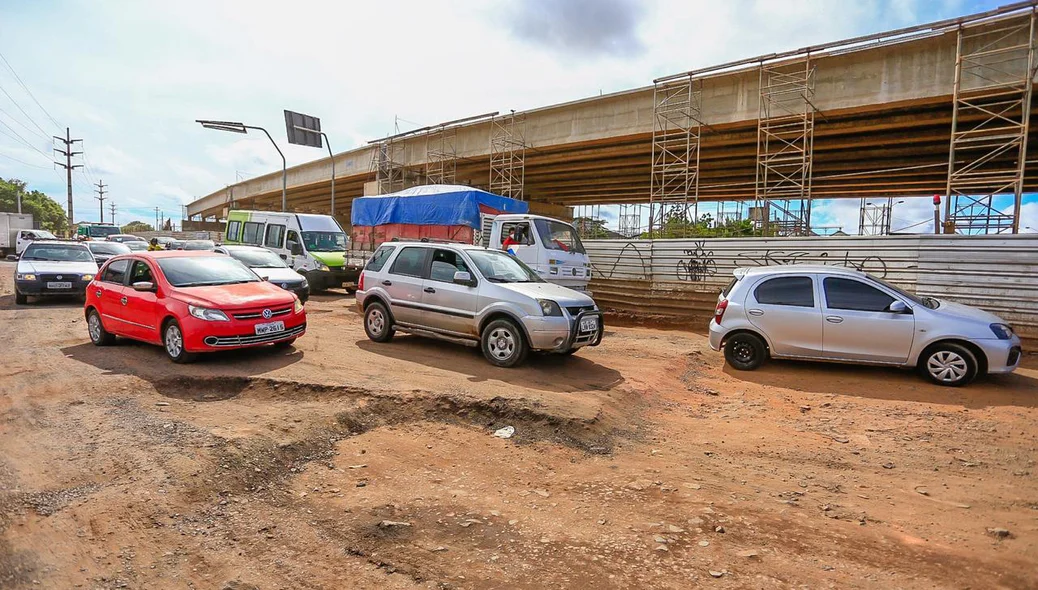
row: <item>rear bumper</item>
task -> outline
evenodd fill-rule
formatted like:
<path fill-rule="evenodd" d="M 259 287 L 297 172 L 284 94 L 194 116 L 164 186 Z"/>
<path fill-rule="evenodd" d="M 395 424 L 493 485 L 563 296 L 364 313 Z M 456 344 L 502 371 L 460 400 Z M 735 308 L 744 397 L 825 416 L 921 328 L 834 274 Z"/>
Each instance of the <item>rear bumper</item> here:
<path fill-rule="evenodd" d="M 709 345 L 712 350 L 716 351 L 720 351 L 726 329 L 716 323 L 712 318 L 709 323 Z"/>
<path fill-rule="evenodd" d="M 1022 349 L 1019 337 L 1015 335 L 1010 340 L 995 340 L 987 339 L 974 341 L 984 352 L 988 362 L 988 373 L 996 374 L 1001 373 L 1010 373 L 1018 367 L 1022 357 Z"/>

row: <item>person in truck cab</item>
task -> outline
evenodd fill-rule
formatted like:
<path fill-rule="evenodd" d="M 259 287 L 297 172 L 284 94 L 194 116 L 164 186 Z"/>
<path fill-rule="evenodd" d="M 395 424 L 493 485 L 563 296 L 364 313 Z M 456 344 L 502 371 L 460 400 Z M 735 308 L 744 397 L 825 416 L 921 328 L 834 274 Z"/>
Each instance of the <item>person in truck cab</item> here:
<path fill-rule="evenodd" d="M 517 238 L 518 231 L 517 227 L 512 227 L 508 235 L 502 243 L 502 250 L 508 251 L 511 246 L 519 245 L 521 242 Z"/>

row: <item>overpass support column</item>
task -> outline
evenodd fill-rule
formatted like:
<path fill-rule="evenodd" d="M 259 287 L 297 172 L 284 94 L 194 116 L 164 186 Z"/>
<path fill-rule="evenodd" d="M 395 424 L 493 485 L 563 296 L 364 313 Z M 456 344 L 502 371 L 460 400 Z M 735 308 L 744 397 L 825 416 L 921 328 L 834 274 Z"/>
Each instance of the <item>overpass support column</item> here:
<path fill-rule="evenodd" d="M 959 28 L 954 83 L 953 112 L 945 209 L 945 230 L 967 234 L 1018 233 L 1026 162 L 1032 89 L 1035 72 L 1035 8 L 1028 13 L 1010 19 Z M 1013 214 L 1003 212 L 995 202 L 996 195 L 1014 195 Z"/>
<path fill-rule="evenodd" d="M 809 55 L 794 61 L 775 64 L 761 64 L 759 72 L 759 104 L 756 179 L 755 187 L 756 211 L 751 213 L 765 235 L 796 236 L 811 235 L 811 198 L 814 118 L 815 108 L 812 102 L 814 93 L 815 69 Z"/>
<path fill-rule="evenodd" d="M 650 195 L 649 233 L 653 237 L 686 237 L 698 218 L 699 161 L 702 118 L 702 81 L 689 75 L 655 82 Z"/>

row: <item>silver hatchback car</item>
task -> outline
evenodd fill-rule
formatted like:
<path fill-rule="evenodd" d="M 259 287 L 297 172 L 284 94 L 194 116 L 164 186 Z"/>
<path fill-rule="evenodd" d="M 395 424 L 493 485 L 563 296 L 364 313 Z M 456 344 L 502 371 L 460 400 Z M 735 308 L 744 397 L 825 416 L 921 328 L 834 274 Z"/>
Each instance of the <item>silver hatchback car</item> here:
<path fill-rule="evenodd" d="M 914 367 L 938 385 L 963 386 L 980 374 L 1011 372 L 1018 366 L 1022 353 L 1020 340 L 1009 325 L 995 315 L 973 307 L 932 298 L 915 296 L 863 272 L 832 266 L 789 265 L 736 270 L 734 278 L 721 293 L 709 329 L 711 348 L 724 351 L 727 363 L 737 370 L 754 370 L 770 357 Z"/>
<path fill-rule="evenodd" d="M 510 367 L 522 362 L 530 350 L 570 354 L 585 346 L 595 346 L 600 343 L 604 329 L 602 314 L 589 295 L 545 281 L 522 262 L 508 253 L 465 244 L 428 242 L 393 242 L 380 246 L 365 266 L 360 278 L 356 295 L 357 309 L 363 313 L 366 335 L 375 342 L 387 342 L 396 330 L 480 347 L 486 359 L 497 366 Z"/>

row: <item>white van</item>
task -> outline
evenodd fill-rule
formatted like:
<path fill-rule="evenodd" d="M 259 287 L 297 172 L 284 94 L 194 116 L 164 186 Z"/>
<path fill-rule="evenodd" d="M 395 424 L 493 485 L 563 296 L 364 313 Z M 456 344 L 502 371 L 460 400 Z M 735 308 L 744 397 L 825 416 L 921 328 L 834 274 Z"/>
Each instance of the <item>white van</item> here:
<path fill-rule="evenodd" d="M 484 216 L 484 226 L 491 225 L 486 246 L 493 249 L 507 250 L 537 272 L 544 280 L 577 290 L 587 292 L 591 276 L 590 260 L 573 226 L 561 220 L 537 215 L 519 214 L 503 214 L 495 216 Z"/>
<path fill-rule="evenodd" d="M 259 211 L 231 210 L 228 215 L 224 243 L 263 246 L 280 255 L 290 267 L 305 276 L 313 291 L 346 286 L 348 291 L 353 291 L 364 261 L 347 260 L 348 238 L 336 220 L 328 215 Z"/>

